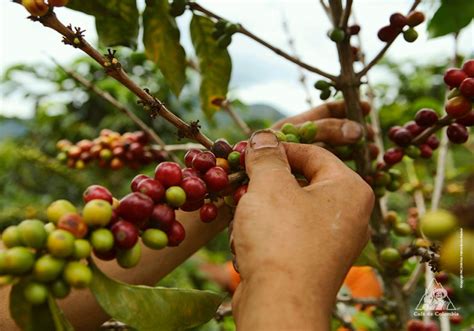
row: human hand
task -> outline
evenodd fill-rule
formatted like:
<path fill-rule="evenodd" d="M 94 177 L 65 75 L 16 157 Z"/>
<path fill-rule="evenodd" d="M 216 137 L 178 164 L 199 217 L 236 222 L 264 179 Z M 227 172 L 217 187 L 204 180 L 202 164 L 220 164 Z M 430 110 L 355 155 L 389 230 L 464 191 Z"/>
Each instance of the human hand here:
<path fill-rule="evenodd" d="M 234 315 L 238 327 L 244 330 L 301 330 L 328 329 L 331 310 L 337 293 L 346 273 L 360 253 L 368 239 L 368 221 L 374 200 L 371 188 L 356 174 L 329 152 L 317 146 L 309 145 L 279 143 L 271 131 L 261 131 L 253 135 L 246 152 L 246 170 L 250 179 L 248 191 L 240 200 L 234 218 L 232 240 L 242 281 L 233 298 Z M 301 189 L 290 170 L 304 175 L 310 183 Z"/>

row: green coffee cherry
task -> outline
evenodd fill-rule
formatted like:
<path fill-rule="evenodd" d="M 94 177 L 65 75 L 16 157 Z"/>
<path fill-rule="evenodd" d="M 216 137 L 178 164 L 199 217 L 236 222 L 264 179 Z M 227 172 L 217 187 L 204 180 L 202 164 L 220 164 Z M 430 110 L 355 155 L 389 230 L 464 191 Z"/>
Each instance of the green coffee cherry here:
<path fill-rule="evenodd" d="M 178 207 L 182 205 L 186 202 L 186 194 L 184 190 L 179 186 L 172 186 L 167 189 L 165 193 L 166 201 L 168 204 L 174 207 Z"/>
<path fill-rule="evenodd" d="M 329 89 L 325 89 L 327 90 L 322 90 L 320 94 L 320 99 L 323 100 L 327 100 L 331 95 L 331 90 Z"/>
<path fill-rule="evenodd" d="M 83 259 L 89 257 L 91 253 L 92 249 L 91 245 L 88 240 L 82 239 L 76 239 L 74 243 L 74 250 L 73 257 L 76 259 Z"/>
<path fill-rule="evenodd" d="M 240 154 L 238 151 L 234 151 L 230 153 L 229 154 L 227 158 L 227 159 L 231 168 L 234 169 L 238 169 L 240 166 Z"/>
<path fill-rule="evenodd" d="M 410 158 L 415 159 L 419 158 L 421 153 L 418 147 L 414 146 L 415 145 L 411 145 L 407 147 L 406 147 L 404 151 L 405 151 L 405 155 L 409 156 Z"/>
<path fill-rule="evenodd" d="M 72 255 L 74 251 L 74 236 L 70 232 L 60 229 L 55 230 L 48 236 L 46 245 L 48 250 L 53 256 L 63 258 L 67 257 Z"/>
<path fill-rule="evenodd" d="M 52 294 L 55 298 L 65 298 L 70 292 L 70 287 L 65 281 L 61 279 L 58 279 L 53 282 L 52 282 L 50 286 L 50 290 Z"/>
<path fill-rule="evenodd" d="M 410 42 L 414 42 L 418 37 L 418 34 L 414 28 L 409 28 L 403 32 L 403 36 L 406 41 L 412 43 Z"/>
<path fill-rule="evenodd" d="M 391 180 L 386 187 L 387 190 L 391 192 L 393 192 L 397 191 L 401 188 L 402 184 L 400 180 Z"/>
<path fill-rule="evenodd" d="M 67 284 L 74 288 L 87 288 L 92 280 L 92 272 L 89 267 L 79 262 L 68 262 L 64 270 L 63 277 Z"/>
<path fill-rule="evenodd" d="M 281 141 L 285 142 L 286 140 L 286 136 L 283 132 L 279 131 L 274 131 L 274 133 L 278 140 Z"/>
<path fill-rule="evenodd" d="M 345 37 L 345 33 L 343 30 L 338 28 L 333 28 L 335 29 L 331 29 L 328 33 L 328 37 L 333 41 L 337 43 L 339 43 L 343 41 Z"/>
<path fill-rule="evenodd" d="M 281 131 L 285 134 L 289 134 L 298 135 L 298 129 L 294 124 L 290 123 L 286 123 L 281 127 Z"/>
<path fill-rule="evenodd" d="M 390 247 L 383 249 L 380 253 L 380 257 L 382 262 L 389 264 L 398 262 L 401 260 L 401 256 L 398 250 L 394 248 Z"/>
<path fill-rule="evenodd" d="M 40 283 L 34 282 L 29 282 L 25 287 L 23 293 L 26 300 L 33 305 L 38 305 L 43 303 L 47 300 L 48 294 L 48 290 L 46 286 Z"/>
<path fill-rule="evenodd" d="M 7 273 L 6 266 L 6 251 L 2 250 L 0 250 L 0 276 L 3 275 Z"/>
<path fill-rule="evenodd" d="M 294 134 L 288 133 L 290 134 L 286 134 L 286 141 L 292 143 L 300 143 L 300 140 L 298 136 Z"/>
<path fill-rule="evenodd" d="M 125 250 L 120 250 L 117 255 L 117 263 L 123 268 L 131 268 L 135 266 L 139 263 L 141 256 L 141 247 L 140 243 L 136 243 L 131 249 Z"/>
<path fill-rule="evenodd" d="M 390 175 L 386 172 L 382 171 L 380 171 L 376 173 L 374 177 L 374 185 L 377 187 L 384 187 L 390 183 L 391 179 Z"/>
<path fill-rule="evenodd" d="M 65 265 L 65 261 L 61 259 L 56 258 L 50 255 L 42 255 L 35 263 L 33 269 L 33 274 L 38 281 L 45 282 L 49 282 L 59 277 Z"/>
<path fill-rule="evenodd" d="M 396 234 L 400 236 L 407 236 L 411 234 L 412 232 L 412 230 L 409 224 L 407 223 L 401 222 L 399 222 L 394 225 L 393 229 L 395 233 Z"/>
<path fill-rule="evenodd" d="M 300 126 L 298 132 L 300 139 L 302 143 L 313 143 L 317 132 L 317 128 L 315 123 L 311 121 L 307 121 Z"/>
<path fill-rule="evenodd" d="M 182 15 L 184 13 L 186 6 L 186 1 L 184 0 L 175 0 L 171 3 L 169 12 L 171 16 L 177 17 Z"/>
<path fill-rule="evenodd" d="M 315 82 L 314 87 L 319 90 L 329 90 L 332 85 L 328 82 L 324 80 L 319 80 Z"/>
<path fill-rule="evenodd" d="M 142 235 L 142 240 L 145 245 L 146 246 L 152 249 L 161 249 L 166 247 L 168 243 L 168 238 L 165 232 L 162 231 L 158 229 L 147 229 Z"/>
<path fill-rule="evenodd" d="M 90 242 L 92 246 L 96 251 L 101 252 L 107 252 L 111 250 L 114 246 L 114 238 L 112 233 L 110 230 L 103 228 L 93 231 L 90 237 Z"/>
<path fill-rule="evenodd" d="M 400 170 L 392 168 L 388 170 L 388 174 L 390 175 L 391 180 L 400 180 L 402 175 Z"/>
<path fill-rule="evenodd" d="M 376 187 L 374 188 L 374 192 L 375 196 L 379 198 L 384 196 L 386 193 L 386 188 L 383 186 L 379 186 L 381 187 Z"/>
<path fill-rule="evenodd" d="M 19 246 L 22 246 L 22 244 L 19 231 L 18 226 L 13 225 L 8 227 L 4 230 L 2 234 L 1 239 L 4 245 L 8 248 Z"/>
<path fill-rule="evenodd" d="M 41 248 L 45 245 L 47 237 L 47 233 L 44 227 L 44 223 L 39 220 L 23 220 L 18 226 L 19 233 L 22 243 L 26 246 L 31 247 L 37 249 Z"/>
<path fill-rule="evenodd" d="M 48 220 L 56 224 L 58 221 L 64 214 L 69 213 L 76 213 L 77 211 L 75 206 L 70 202 L 66 200 L 60 199 L 62 200 L 57 200 L 50 204 L 46 211 Z"/>
<path fill-rule="evenodd" d="M 21 275 L 26 273 L 30 271 L 34 264 L 35 260 L 35 256 L 32 250 L 28 248 L 24 247 L 14 247 L 8 249 L 5 254 L 4 259 L 4 267 L 7 274 L 16 275 Z"/>

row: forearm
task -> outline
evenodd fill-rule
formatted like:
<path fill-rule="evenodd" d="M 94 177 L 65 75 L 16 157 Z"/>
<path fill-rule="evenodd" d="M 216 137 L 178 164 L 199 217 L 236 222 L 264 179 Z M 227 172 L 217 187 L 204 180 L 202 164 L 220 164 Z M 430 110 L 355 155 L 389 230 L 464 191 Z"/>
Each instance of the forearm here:
<path fill-rule="evenodd" d="M 199 222 L 199 212 L 188 213 L 178 212 L 177 217 L 186 229 L 186 239 L 177 247 L 154 251 L 144 247 L 142 257 L 138 266 L 128 270 L 120 268 L 115 261 L 106 262 L 102 261 L 97 262 L 98 266 L 110 277 L 131 284 L 153 285 L 179 265 L 226 227 L 231 217 L 231 212 L 226 206 L 219 209 L 219 218 L 209 224 Z M 95 330 L 108 318 L 106 314 L 97 303 L 90 291 L 86 290 L 73 290 L 70 295 L 59 303 L 66 316 L 77 330 Z M 8 302 L 10 287 L 0 289 L 0 330 L 15 330 L 14 322 L 10 318 L 8 310 Z"/>

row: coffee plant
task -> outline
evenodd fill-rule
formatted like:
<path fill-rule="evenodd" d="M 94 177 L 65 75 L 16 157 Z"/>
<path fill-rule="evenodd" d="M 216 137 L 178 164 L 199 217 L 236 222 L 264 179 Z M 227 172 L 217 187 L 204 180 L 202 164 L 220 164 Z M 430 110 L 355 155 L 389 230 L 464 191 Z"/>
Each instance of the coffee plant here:
<path fill-rule="evenodd" d="M 366 62 L 358 35 L 362 27 L 356 23 L 349 24 L 353 1 L 321 1 L 333 25 L 327 35 L 337 49 L 340 66 L 339 74 L 328 73 L 272 45 L 239 24 L 226 19 L 191 0 L 147 0 L 144 12 L 140 14 L 134 1 L 23 0 L 18 2 L 29 12 L 31 21 L 55 31 L 62 36 L 63 47 L 72 47 L 83 52 L 100 66 L 101 80 L 114 79 L 134 97 L 149 121 L 144 120 L 112 95 L 73 70 L 60 67 L 66 75 L 126 116 L 138 131 L 119 131 L 103 127 L 96 139 L 57 140 L 57 160 L 78 172 L 98 166 L 107 170 L 131 169 L 136 175 L 130 178 L 129 192 L 116 196 L 102 182 L 83 188 L 83 205 L 79 207 L 61 197 L 44 207 L 44 218 L 30 218 L 4 228 L 1 234 L 0 267 L 0 285 L 10 287 L 10 315 L 20 328 L 26 330 L 74 330 L 73 326 L 62 312 L 56 300 L 73 297 L 87 287 L 108 316 L 138 330 L 174 330 L 198 327 L 221 313 L 224 296 L 216 292 L 126 284 L 110 278 L 99 269 L 101 261 L 112 261 L 132 275 L 140 261 L 143 247 L 157 251 L 161 270 L 154 280 L 164 277 L 226 227 L 247 187 L 245 160 L 246 140 L 211 139 L 206 134 L 203 121 L 186 119 L 159 98 L 158 93 L 140 85 L 128 72 L 131 53 L 111 49 L 117 46 L 136 48 L 141 19 L 146 57 L 155 63 L 178 104 L 180 94 L 187 82 L 186 68 L 199 72 L 200 79 L 199 98 L 204 117 L 210 122 L 219 113 L 226 112 L 247 139 L 253 131 L 234 109 L 235 101 L 228 99 L 231 59 L 228 48 L 236 34 L 246 36 L 304 70 L 322 76 L 313 84 L 321 100 L 339 99 L 340 113 L 330 115 L 355 121 L 363 128 L 363 137 L 352 144 L 321 143 L 318 138 L 321 129 L 312 121 L 296 124 L 284 120 L 270 129 L 279 140 L 287 143 L 318 144 L 332 152 L 353 169 L 372 187 L 377 200 L 371 219 L 371 239 L 355 265 L 370 267 L 379 276 L 384 295 L 366 298 L 341 292 L 333 315 L 333 328 L 340 330 L 448 330 L 452 327 L 473 327 L 472 307 L 451 310 L 449 306 L 435 309 L 435 314 L 413 315 L 414 304 L 432 284 L 448 298 L 457 298 L 454 288 L 474 277 L 474 188 L 472 175 L 465 182 L 465 199 L 459 199 L 448 209 L 438 208 L 444 187 L 448 148 L 463 144 L 468 150 L 472 172 L 472 140 L 468 134 L 474 123 L 474 60 L 454 56 L 452 68 L 444 68 L 445 98 L 443 112 L 433 107 L 419 107 L 413 117 L 382 128 L 373 98 L 361 100 L 365 92 L 371 97 L 367 74 L 382 58 L 398 37 L 409 43 L 415 42 L 426 15 L 417 9 L 421 1 L 416 0 L 406 13 L 391 13 L 386 26 L 381 27 L 376 36 L 382 43 L 381 52 Z M 472 19 L 472 4 L 461 1 L 443 1 L 427 26 L 433 37 L 459 33 Z M 111 47 L 100 50 L 87 41 L 87 33 L 76 22 L 65 25 L 55 10 L 63 6 L 95 16 L 100 45 Z M 191 13 L 190 32 L 198 63 L 187 60 L 175 19 L 187 11 Z M 171 146 L 146 122 L 162 120 L 172 125 L 178 138 L 191 141 Z M 434 186 L 429 193 L 418 178 L 420 169 L 437 161 Z M 387 204 L 389 194 L 405 192 L 413 197 L 407 205 L 396 210 Z M 154 165 L 154 174 L 138 173 L 148 165 Z M 302 186 L 308 184 L 303 176 L 294 174 Z M 457 22 L 445 23 L 449 15 L 457 15 Z M 25 152 L 32 159 L 41 159 L 35 153 Z M 432 197 L 429 211 L 426 206 L 426 197 Z M 460 13 L 459 6 L 466 6 L 466 13 Z M 84 185 L 79 179 L 74 185 Z"/>

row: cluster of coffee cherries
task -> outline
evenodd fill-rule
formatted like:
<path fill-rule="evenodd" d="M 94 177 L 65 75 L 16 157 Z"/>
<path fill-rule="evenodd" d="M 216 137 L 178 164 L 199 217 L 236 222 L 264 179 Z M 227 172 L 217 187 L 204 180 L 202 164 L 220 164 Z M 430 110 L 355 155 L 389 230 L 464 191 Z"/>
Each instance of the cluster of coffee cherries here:
<path fill-rule="evenodd" d="M 217 45 L 221 48 L 227 48 L 231 43 L 233 34 L 239 31 L 239 24 L 232 23 L 222 19 L 219 19 L 214 25 L 214 29 L 212 33 L 212 37 L 217 41 Z"/>
<path fill-rule="evenodd" d="M 144 131 L 129 132 L 122 134 L 108 129 L 104 129 L 100 131 L 100 136 L 92 140 L 85 139 L 74 144 L 67 140 L 61 140 L 57 142 L 57 147 L 59 151 L 57 156 L 58 160 L 66 163 L 69 168 L 82 169 L 89 163 L 96 160 L 101 168 L 108 168 L 113 170 L 117 170 L 127 166 L 133 169 L 137 169 L 144 165 L 154 162 L 162 162 L 168 158 L 167 153 L 158 148 L 154 145 L 150 144 L 148 135 Z"/>
<path fill-rule="evenodd" d="M 387 43 L 392 42 L 396 38 L 399 33 L 403 32 L 404 39 L 408 42 L 414 42 L 418 38 L 418 34 L 414 28 L 420 24 L 426 19 L 423 13 L 418 11 L 414 11 L 406 16 L 400 13 L 395 13 L 391 15 L 389 20 L 390 24 L 381 28 L 378 32 L 378 38 L 382 41 Z"/>
<path fill-rule="evenodd" d="M 47 3 L 43 0 L 22 0 L 21 2 L 22 4 L 32 16 L 44 16 L 49 11 L 50 7 L 61 7 L 67 5 L 68 1 L 69 0 L 48 0 Z"/>
<path fill-rule="evenodd" d="M 445 105 L 446 116 L 440 119 L 434 110 L 425 108 L 418 111 L 414 121 L 410 121 L 402 126 L 395 126 L 390 129 L 388 133 L 389 138 L 398 146 L 388 149 L 384 155 L 384 160 L 387 165 L 391 166 L 401 161 L 404 155 L 414 158 L 430 158 L 435 150 L 439 145 L 439 140 L 434 134 L 430 135 L 422 141 L 414 141 L 418 136 L 422 134 L 427 130 L 434 127 L 440 127 L 447 125 L 447 135 L 451 143 L 458 144 L 464 143 L 468 140 L 469 134 L 468 127 L 474 126 L 474 112 L 473 108 L 474 94 L 474 60 L 471 59 L 465 62 L 462 69 L 449 69 L 445 74 L 444 79 L 447 85 L 452 89 Z"/>

